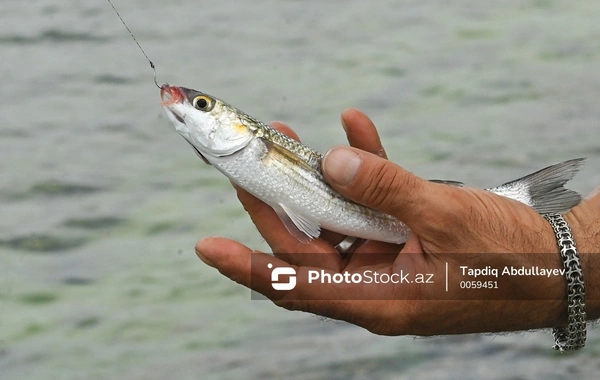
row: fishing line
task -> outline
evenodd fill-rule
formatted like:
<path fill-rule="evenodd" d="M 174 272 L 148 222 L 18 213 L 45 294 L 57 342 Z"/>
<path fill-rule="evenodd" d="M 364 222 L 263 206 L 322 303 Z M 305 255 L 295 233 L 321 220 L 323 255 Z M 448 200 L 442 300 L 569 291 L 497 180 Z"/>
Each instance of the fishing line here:
<path fill-rule="evenodd" d="M 156 75 L 156 69 L 154 63 L 150 60 L 148 56 L 130 29 L 124 21 L 120 14 L 117 10 L 113 4 L 111 0 L 107 0 L 120 20 L 127 30 L 143 54 L 150 64 L 151 69 L 153 70 L 154 78 L 154 82 L 156 86 L 160 89 L 161 87 L 158 85 Z"/>

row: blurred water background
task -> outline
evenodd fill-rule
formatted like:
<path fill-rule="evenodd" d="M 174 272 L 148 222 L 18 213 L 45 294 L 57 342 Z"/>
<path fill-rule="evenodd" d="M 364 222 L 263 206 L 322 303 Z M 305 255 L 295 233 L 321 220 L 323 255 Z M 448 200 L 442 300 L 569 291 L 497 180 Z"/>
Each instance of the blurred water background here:
<path fill-rule="evenodd" d="M 591 330 L 586 350 L 563 356 L 551 351 L 552 338 L 547 331 L 500 336 L 478 335 L 416 339 L 409 337 L 378 337 L 348 324 L 323 321 L 311 315 L 284 311 L 265 301 L 251 301 L 249 292 L 201 263 L 192 251 L 196 240 L 207 235 L 225 235 L 258 249 L 267 250 L 224 177 L 198 159 L 164 117 L 147 63 L 105 0 L 3 0 L 0 4 L 0 67 L 2 103 L 0 117 L 0 379 L 387 379 L 564 378 L 571 374 L 584 378 L 600 372 L 600 333 Z M 304 1 L 284 0 L 228 1 L 114 1 L 156 66 L 159 81 L 188 86 L 216 95 L 264 121 L 283 120 L 297 130 L 305 143 L 323 152 L 333 145 L 345 143 L 338 115 L 347 107 L 359 107 L 376 121 L 391 159 L 423 177 L 458 179 L 474 186 L 492 186 L 566 159 L 585 156 L 590 159 L 570 186 L 586 195 L 600 182 L 600 106 L 600 8 L 595 1 L 521 0 L 448 2 L 441 0 L 415 1 Z"/>

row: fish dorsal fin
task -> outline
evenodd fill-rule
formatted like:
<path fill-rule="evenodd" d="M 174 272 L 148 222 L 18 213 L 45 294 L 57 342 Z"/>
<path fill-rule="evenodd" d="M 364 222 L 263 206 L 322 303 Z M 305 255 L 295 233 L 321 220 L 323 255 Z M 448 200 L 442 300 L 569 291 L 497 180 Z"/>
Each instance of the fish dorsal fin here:
<path fill-rule="evenodd" d="M 464 183 L 458 181 L 448 180 L 438 180 L 432 179 L 434 180 L 429 180 L 429 182 L 437 183 L 439 184 L 443 184 L 456 187 L 464 187 Z"/>
<path fill-rule="evenodd" d="M 516 192 L 525 190 L 529 195 L 529 199 L 525 200 L 514 198 L 528 204 L 540 214 L 553 213 L 562 213 L 567 211 L 579 203 L 582 198 L 580 194 L 563 186 L 572 179 L 579 170 L 585 158 L 577 158 L 547 167 L 536 172 L 489 190 L 489 191 L 503 193 L 507 191 L 512 191 Z"/>
<path fill-rule="evenodd" d="M 317 222 L 306 217 L 298 214 L 291 210 L 286 206 L 280 203 L 273 208 L 289 232 L 301 242 L 306 244 L 312 240 L 319 237 L 320 233 L 320 226 Z"/>

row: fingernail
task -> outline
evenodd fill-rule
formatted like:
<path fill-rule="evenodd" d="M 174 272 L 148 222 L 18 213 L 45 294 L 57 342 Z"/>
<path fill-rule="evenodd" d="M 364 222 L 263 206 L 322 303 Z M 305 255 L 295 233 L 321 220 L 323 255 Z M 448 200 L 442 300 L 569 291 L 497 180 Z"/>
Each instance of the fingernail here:
<path fill-rule="evenodd" d="M 200 259 L 202 261 L 207 265 L 214 268 L 215 266 L 215 264 L 213 262 L 200 252 L 198 251 L 196 251 L 197 255 Z"/>
<path fill-rule="evenodd" d="M 328 175 L 330 179 L 339 185 L 346 186 L 352 183 L 362 163 L 361 157 L 351 150 L 346 148 L 334 148 L 325 155 L 323 162 L 323 169 Z"/>
<path fill-rule="evenodd" d="M 345 119 L 342 114 L 341 119 L 341 124 L 345 132 L 347 132 L 347 125 Z"/>

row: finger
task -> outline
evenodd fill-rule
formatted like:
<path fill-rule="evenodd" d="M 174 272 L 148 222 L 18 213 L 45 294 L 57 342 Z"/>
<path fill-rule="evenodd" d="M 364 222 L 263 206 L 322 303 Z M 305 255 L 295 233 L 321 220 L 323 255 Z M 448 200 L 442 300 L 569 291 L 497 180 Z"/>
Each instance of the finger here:
<path fill-rule="evenodd" d="M 354 147 L 380 156 L 387 159 L 387 156 L 380 139 L 379 135 L 375 126 L 371 119 L 359 110 L 351 108 L 341 113 L 341 123 L 346 133 L 349 144 Z M 342 241 L 345 237 L 344 235 L 335 233 L 326 230 L 322 237 L 334 246 Z M 345 257 L 351 257 L 349 255 Z"/>
<path fill-rule="evenodd" d="M 390 253 L 397 254 L 400 252 L 402 246 L 397 244 L 388 243 L 372 240 L 368 240 L 363 244 L 357 248 L 356 252 L 359 253 L 365 252 L 373 254 L 373 256 L 381 255 L 383 257 Z"/>
<path fill-rule="evenodd" d="M 210 237 L 197 242 L 196 253 L 202 261 L 215 268 L 223 275 L 244 286 L 260 293 L 273 301 L 277 305 L 292 310 L 299 310 L 331 318 L 343 320 L 369 328 L 373 325 L 373 305 L 387 303 L 387 301 L 359 301 L 372 299 L 373 296 L 382 300 L 379 287 L 372 287 L 362 296 L 334 284 L 309 284 L 304 279 L 308 278 L 308 271 L 315 268 L 294 266 L 284 261 L 261 252 L 252 250 L 238 242 L 224 238 Z M 299 281 L 292 290 L 274 290 L 272 278 L 273 268 L 290 267 L 298 274 L 294 277 Z M 284 277 L 278 280 L 286 280 Z"/>
<path fill-rule="evenodd" d="M 273 268 L 280 267 L 291 267 L 296 271 L 297 267 L 277 258 L 258 251 L 254 251 L 240 243 L 229 239 L 218 237 L 209 237 L 201 240 L 197 243 L 195 249 L 199 258 L 208 265 L 217 269 L 220 273 L 234 281 L 244 286 L 252 289 L 266 296 L 271 299 L 276 300 L 286 295 L 288 292 L 276 291 L 272 285 L 271 274 Z"/>
<path fill-rule="evenodd" d="M 389 263 L 394 261 L 393 256 L 397 255 L 400 251 L 402 246 L 400 245 L 372 240 L 357 239 L 358 246 L 353 245 L 348 253 L 342 254 L 342 256 L 347 263 L 344 269 L 351 270 L 365 266 L 369 266 Z"/>
<path fill-rule="evenodd" d="M 395 249 L 395 251 L 386 253 L 384 252 L 377 252 L 361 250 L 358 250 L 352 254 L 352 256 L 344 270 L 361 272 L 367 268 L 382 268 L 389 267 L 391 263 L 394 263 L 399 253 L 399 249 Z"/>
<path fill-rule="evenodd" d="M 350 108 L 344 111 L 341 115 L 341 122 L 351 146 L 374 154 L 387 159 L 387 157 L 385 150 L 381 142 L 379 135 L 375 126 L 371 119 L 359 110 Z"/>
<path fill-rule="evenodd" d="M 449 208 L 442 195 L 450 187 L 429 182 L 407 171 L 394 163 L 372 154 L 354 148 L 342 147 L 336 147 L 329 151 L 323 159 L 323 170 L 326 180 L 338 191 L 343 195 L 359 203 L 397 217 L 418 233 L 419 225 L 427 222 L 429 217 Z"/>
<path fill-rule="evenodd" d="M 218 237 L 208 237 L 199 241 L 196 245 L 195 250 L 198 257 L 206 264 L 219 270 L 219 272 L 234 281 L 245 286 L 249 287 L 251 271 L 250 266 L 250 249 L 240 243 L 229 239 Z"/>
<path fill-rule="evenodd" d="M 201 240 L 197 243 L 195 249 L 199 258 L 208 265 L 217 269 L 223 275 L 238 283 L 254 290 L 274 301 L 286 299 L 290 301 L 299 302 L 312 299 L 325 300 L 332 300 L 341 297 L 335 287 L 320 286 L 321 284 L 311 284 L 307 282 L 309 270 L 321 271 L 319 267 L 299 267 L 280 259 L 258 251 L 254 251 L 240 243 L 229 239 L 218 237 L 209 237 Z M 298 283 L 296 287 L 290 290 L 277 290 L 272 286 L 273 282 L 272 276 L 273 268 L 288 267 L 294 269 Z M 339 272 L 326 270 L 326 273 L 333 274 Z"/>
<path fill-rule="evenodd" d="M 412 232 L 410 232 L 407 240 L 401 252 L 402 254 L 411 253 L 417 253 L 421 254 L 424 253 L 423 250 L 421 243 L 417 235 Z"/>
<path fill-rule="evenodd" d="M 339 233 L 327 230 L 321 230 L 321 232 L 319 238 L 324 240 L 328 242 L 331 246 L 335 246 L 344 240 L 347 236 Z"/>

